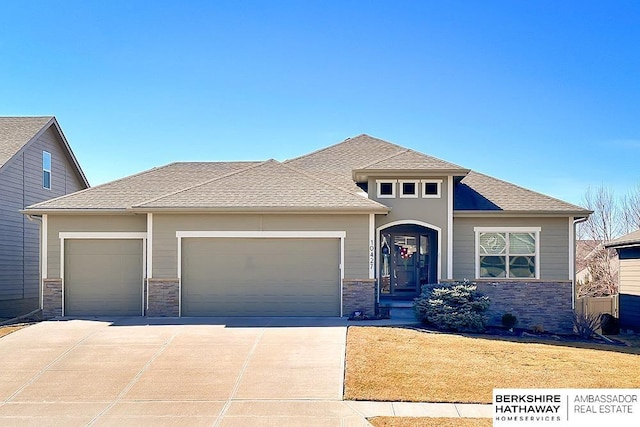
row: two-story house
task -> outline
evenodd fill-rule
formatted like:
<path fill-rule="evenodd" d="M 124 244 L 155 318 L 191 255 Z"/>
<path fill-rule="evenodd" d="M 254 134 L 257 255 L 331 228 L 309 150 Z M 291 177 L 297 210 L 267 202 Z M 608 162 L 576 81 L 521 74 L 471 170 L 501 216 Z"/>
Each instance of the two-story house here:
<path fill-rule="evenodd" d="M 54 117 L 0 117 L 0 317 L 12 317 L 30 312 L 40 307 L 39 298 L 40 267 L 39 265 L 40 243 L 39 224 L 20 213 L 26 206 L 87 188 L 89 184 L 58 123 Z"/>
<path fill-rule="evenodd" d="M 575 223 L 590 213 L 584 209 L 377 138 L 361 135 L 289 161 L 174 163 L 30 207 L 25 212 L 42 217 L 43 307 L 47 316 L 84 315 L 195 316 L 346 316 L 359 309 L 372 316 L 378 306 L 415 299 L 423 284 L 466 279 L 473 281 L 492 299 L 491 314 L 494 323 L 507 311 L 515 314 L 524 326 L 541 325 L 547 330 L 570 331 L 574 292 Z"/>

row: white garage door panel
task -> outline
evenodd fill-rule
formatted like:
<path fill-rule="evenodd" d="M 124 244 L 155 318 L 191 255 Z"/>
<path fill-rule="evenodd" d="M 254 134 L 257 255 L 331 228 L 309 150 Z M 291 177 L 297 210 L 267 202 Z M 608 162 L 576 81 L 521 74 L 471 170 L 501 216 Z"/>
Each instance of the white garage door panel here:
<path fill-rule="evenodd" d="M 189 316 L 339 316 L 340 306 L 340 273 L 339 269 L 340 249 L 340 239 L 199 238 L 184 238 L 183 243 L 182 293 L 183 315 Z"/>
<path fill-rule="evenodd" d="M 139 316 L 142 312 L 143 248 L 142 240 L 107 240 L 103 239 L 91 240 L 78 240 L 70 239 L 65 241 L 65 315 L 83 316 L 110 315 L 130 315 Z"/>

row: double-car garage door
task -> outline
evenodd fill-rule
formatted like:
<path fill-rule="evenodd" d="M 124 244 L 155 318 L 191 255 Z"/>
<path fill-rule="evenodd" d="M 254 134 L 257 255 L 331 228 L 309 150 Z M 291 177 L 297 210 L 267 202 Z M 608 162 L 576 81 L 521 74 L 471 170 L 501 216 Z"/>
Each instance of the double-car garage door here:
<path fill-rule="evenodd" d="M 340 316 L 340 270 L 341 246 L 339 238 L 192 238 L 181 238 L 181 311 L 183 316 Z M 67 239 L 64 245 L 64 289 L 65 315 L 78 316 L 120 315 L 139 316 L 143 311 L 144 239 Z"/>
<path fill-rule="evenodd" d="M 182 242 L 182 315 L 190 316 L 340 316 L 340 240 L 333 238 L 184 238 Z"/>

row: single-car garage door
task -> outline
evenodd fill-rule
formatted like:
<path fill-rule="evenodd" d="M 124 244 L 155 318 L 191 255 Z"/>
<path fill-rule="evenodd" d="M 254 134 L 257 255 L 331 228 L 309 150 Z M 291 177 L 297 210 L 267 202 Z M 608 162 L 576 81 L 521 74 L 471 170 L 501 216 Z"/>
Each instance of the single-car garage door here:
<path fill-rule="evenodd" d="M 333 238 L 184 238 L 182 242 L 182 315 L 187 316 L 340 316 L 340 240 Z"/>
<path fill-rule="evenodd" d="M 105 315 L 140 316 L 142 312 L 143 250 L 143 239 L 123 239 L 119 240 L 103 239 L 90 240 L 84 239 L 67 239 L 65 243 L 64 287 L 65 303 L 65 315 L 78 316 L 88 316 Z"/>

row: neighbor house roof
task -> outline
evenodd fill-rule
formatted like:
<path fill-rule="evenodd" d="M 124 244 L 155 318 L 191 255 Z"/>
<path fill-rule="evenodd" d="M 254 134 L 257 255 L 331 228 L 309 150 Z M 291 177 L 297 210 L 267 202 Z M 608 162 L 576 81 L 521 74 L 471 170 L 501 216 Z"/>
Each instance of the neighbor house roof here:
<path fill-rule="evenodd" d="M 21 150 L 27 143 L 31 141 L 34 137 L 53 117 L 0 117 L 0 168 Z"/>
<path fill-rule="evenodd" d="M 610 248 L 616 248 L 631 247 L 640 246 L 640 230 L 638 230 L 618 238 L 609 242 L 605 244 L 605 247 Z"/>
<path fill-rule="evenodd" d="M 38 117 L 0 117 L 0 169 L 12 158 L 19 153 L 44 133 L 49 127 L 54 126 L 63 144 L 65 150 L 79 177 L 87 188 L 89 185 L 88 181 L 82 170 L 55 117 L 51 116 L 40 116 Z"/>

